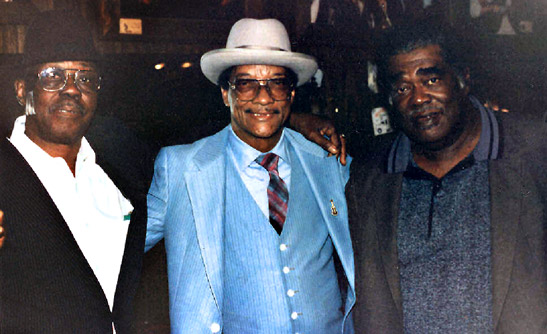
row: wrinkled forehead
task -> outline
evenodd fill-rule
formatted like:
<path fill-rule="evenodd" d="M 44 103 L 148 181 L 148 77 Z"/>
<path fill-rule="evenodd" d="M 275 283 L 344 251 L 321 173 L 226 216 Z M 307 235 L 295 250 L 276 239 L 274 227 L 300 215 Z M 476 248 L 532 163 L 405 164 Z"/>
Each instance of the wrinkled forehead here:
<path fill-rule="evenodd" d="M 445 67 L 447 66 L 441 49 L 439 45 L 427 45 L 427 46 L 416 48 L 409 51 L 396 54 L 390 57 L 389 62 L 389 71 L 392 73 L 396 73 L 404 69 L 419 67 L 441 66 Z"/>
<path fill-rule="evenodd" d="M 416 76 L 442 75 L 447 74 L 455 74 L 454 68 L 446 62 L 439 45 L 432 45 L 425 47 L 416 49 L 405 53 L 401 53 L 393 56 L 389 59 L 389 66 L 387 76 L 388 83 L 394 83 L 401 79 Z"/>
<path fill-rule="evenodd" d="M 66 69 L 87 70 L 97 70 L 97 66 L 95 63 L 87 61 L 64 61 L 60 62 L 51 62 L 39 64 L 36 68 L 38 72 L 44 69 L 53 67 L 56 68 Z"/>
<path fill-rule="evenodd" d="M 239 65 L 234 67 L 231 74 L 232 77 L 242 77 L 246 76 L 260 78 L 264 78 L 268 77 L 279 76 L 287 74 L 287 70 L 285 67 L 274 65 L 252 64 L 250 65 Z"/>

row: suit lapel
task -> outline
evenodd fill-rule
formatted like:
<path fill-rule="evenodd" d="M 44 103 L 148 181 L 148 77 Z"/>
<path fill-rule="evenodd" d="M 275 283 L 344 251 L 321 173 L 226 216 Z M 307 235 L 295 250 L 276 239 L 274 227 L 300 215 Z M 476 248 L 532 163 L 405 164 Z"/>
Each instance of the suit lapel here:
<path fill-rule="evenodd" d="M 288 140 L 291 156 L 291 168 L 295 170 L 300 168 L 309 182 L 318 204 L 321 209 L 321 213 L 324 220 L 348 281 L 352 294 L 348 295 L 348 299 L 346 302 L 346 312 L 349 312 L 355 301 L 354 263 L 351 239 L 349 233 L 347 214 L 347 206 L 343 190 L 344 188 L 342 177 L 328 178 L 327 180 L 324 175 L 334 175 L 338 176 L 338 173 L 334 173 L 333 169 L 339 168 L 337 160 L 313 155 L 311 158 L 307 157 L 308 153 L 302 150 L 300 144 L 292 145 L 292 141 Z M 336 215 L 332 215 L 333 203 L 336 209 Z M 292 179 L 291 185 L 298 180 Z M 294 139 L 288 135 L 287 138 Z M 342 191 L 336 191 L 340 188 Z"/>
<path fill-rule="evenodd" d="M 372 189 L 380 189 L 384 190 L 374 194 L 376 202 L 374 206 L 375 210 L 375 218 L 377 235 L 379 243 L 380 252 L 386 276 L 392 295 L 394 301 L 400 314 L 402 315 L 402 300 L 400 286 L 400 279 L 398 262 L 397 239 L 397 228 L 401 189 L 402 187 L 402 174 L 387 174 L 381 173 L 375 180 L 376 184 Z"/>
<path fill-rule="evenodd" d="M 516 167 L 519 162 L 504 160 L 493 160 L 490 165 L 491 211 L 492 267 L 493 307 L 493 315 L 494 327 L 498 323 L 504 301 L 508 291 L 515 247 L 517 226 L 520 213 L 520 191 L 522 187 L 519 177 L 513 177 L 520 174 Z M 376 201 L 375 210 L 377 229 L 380 251 L 388 283 L 398 310 L 402 315 L 402 300 L 400 288 L 400 280 L 398 264 L 397 239 L 397 226 L 402 180 L 402 174 L 383 174 L 376 179 L 376 185 L 373 189 L 384 189 L 375 194 Z M 390 203 L 390 207 L 384 210 L 386 203 Z"/>
<path fill-rule="evenodd" d="M 517 229 L 521 208 L 521 195 L 522 185 L 520 181 L 521 174 L 517 167 L 519 163 L 518 159 L 514 157 L 510 160 L 504 159 L 491 161 L 490 166 L 491 216 L 492 264 L 491 274 L 493 294 L 493 314 L 494 328 L 496 328 L 499 321 L 504 301 L 508 291 L 511 278 L 511 271 L 513 267 L 513 260 L 515 248 Z"/>
<path fill-rule="evenodd" d="M 2 195 L 16 202 L 22 206 L 31 205 L 33 210 L 27 210 L 24 216 L 25 229 L 33 231 L 32 235 L 38 237 L 36 241 L 29 239 L 29 243 L 40 243 L 53 241 L 58 245 L 55 249 L 60 251 L 56 254 L 48 254 L 48 256 L 64 259 L 66 265 L 71 267 L 64 268 L 77 277 L 75 279 L 87 281 L 91 291 L 86 291 L 95 299 L 102 299 L 107 310 L 109 309 L 106 297 L 99 282 L 76 241 L 66 222 L 45 188 L 30 166 L 13 145 L 4 139 L 1 149 L 8 158 L 2 162 L 0 169 Z"/>
<path fill-rule="evenodd" d="M 498 322 L 509 285 L 516 239 L 515 238 L 518 219 L 520 212 L 520 191 L 521 185 L 518 177 L 511 177 L 520 174 L 516 168 L 516 163 L 510 163 L 506 160 L 493 160 L 490 165 L 492 256 L 493 313 L 494 326 Z M 384 175 L 377 178 L 375 189 L 384 189 L 376 194 L 375 214 L 380 251 L 387 279 L 395 302 L 400 312 L 402 312 L 402 304 L 398 264 L 397 241 L 397 226 L 402 178 L 402 174 Z M 390 203 L 391 207 L 384 211 L 385 203 Z"/>
<path fill-rule="evenodd" d="M 219 311 L 222 310 L 223 293 L 222 289 L 224 261 L 223 250 L 225 199 L 225 173 L 226 159 L 225 148 L 227 144 L 227 128 L 214 137 L 194 156 L 195 170 L 184 174 L 191 203 L 198 241 L 208 280 Z"/>
<path fill-rule="evenodd" d="M 519 141 L 507 140 L 509 138 L 522 138 L 521 134 L 510 127 L 511 123 L 500 122 L 500 132 L 501 158 L 489 161 L 489 173 L 491 216 L 491 244 L 492 249 L 491 260 L 491 273 L 493 306 L 492 312 L 494 331 L 496 331 L 509 288 L 513 267 L 517 233 L 520 218 L 524 212 L 522 212 L 522 196 L 526 193 L 524 177 L 520 166 L 524 164 L 521 160 L 520 150 L 522 146 L 515 144 Z"/>
<path fill-rule="evenodd" d="M 131 301 L 134 294 L 137 288 L 142 268 L 142 262 L 144 254 L 144 249 L 146 233 L 146 223 L 147 211 L 146 200 L 137 195 L 131 202 L 134 208 L 130 220 L 126 238 L 121 266 L 117 282 L 113 310 L 115 321 L 126 310 L 122 309 L 129 305 L 127 301 Z"/>

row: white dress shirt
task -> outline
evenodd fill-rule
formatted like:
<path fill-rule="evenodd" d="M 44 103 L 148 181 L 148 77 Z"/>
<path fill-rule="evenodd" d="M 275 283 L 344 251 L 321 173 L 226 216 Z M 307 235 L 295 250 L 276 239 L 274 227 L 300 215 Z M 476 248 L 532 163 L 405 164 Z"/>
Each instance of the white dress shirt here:
<path fill-rule="evenodd" d="M 95 161 L 95 154 L 86 139 L 82 138 L 81 146 L 77 156 L 74 176 L 64 159 L 59 157 L 52 157 L 27 137 L 25 133 L 26 116 L 20 116 L 15 122 L 14 127 L 10 140 L 34 171 L 47 191 L 63 217 L 82 252 L 97 278 L 103 290 L 111 310 L 113 306 L 115 292 L 121 265 L 129 222 L 129 216 L 133 209 L 132 205 L 121 193 L 112 181 Z"/>
<path fill-rule="evenodd" d="M 288 151 L 286 142 L 283 132 L 280 139 L 274 148 L 268 152 L 263 153 L 255 149 L 243 141 L 235 134 L 230 125 L 230 134 L 228 140 L 228 153 L 229 157 L 235 166 L 245 185 L 248 190 L 265 216 L 269 218 L 269 207 L 267 193 L 267 189 L 270 179 L 268 171 L 254 160 L 259 156 L 268 153 L 274 153 L 280 157 L 278 164 L 278 174 L 285 183 L 290 195 L 290 179 L 291 171 Z"/>

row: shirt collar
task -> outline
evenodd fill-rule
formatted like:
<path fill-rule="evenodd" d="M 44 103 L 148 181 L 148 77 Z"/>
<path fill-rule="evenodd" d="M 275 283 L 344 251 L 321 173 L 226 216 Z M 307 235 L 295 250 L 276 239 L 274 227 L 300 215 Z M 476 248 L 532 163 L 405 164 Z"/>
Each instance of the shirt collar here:
<path fill-rule="evenodd" d="M 19 117 L 15 120 L 13 129 L 9 140 L 17 146 L 24 146 L 33 154 L 45 158 L 53 158 L 48 154 L 28 137 L 25 133 L 26 125 L 26 116 L 24 115 Z M 81 145 L 76 160 L 76 167 L 77 169 L 84 164 L 90 163 L 94 164 L 96 159 L 95 153 L 86 139 L 82 136 Z"/>
<path fill-rule="evenodd" d="M 290 164 L 285 137 L 283 130 L 280 138 L 278 142 L 274 148 L 268 152 L 263 153 L 255 149 L 240 139 L 235 133 L 230 124 L 229 128 L 230 130 L 230 135 L 228 137 L 228 148 L 233 152 L 236 164 L 238 164 L 239 168 L 242 170 L 250 166 L 255 160 L 259 156 L 266 153 L 274 153 L 280 157 L 281 161 L 285 163 Z"/>
<path fill-rule="evenodd" d="M 472 153 L 474 160 L 477 161 L 494 160 L 498 158 L 500 153 L 500 141 L 499 126 L 496 118 L 494 114 L 491 110 L 484 107 L 477 98 L 473 96 L 469 96 L 470 102 L 475 108 L 479 110 L 481 123 L 481 134 L 478 142 Z M 387 173 L 398 173 L 405 172 L 412 160 L 411 145 L 410 139 L 401 131 L 392 145 L 388 158 Z"/>

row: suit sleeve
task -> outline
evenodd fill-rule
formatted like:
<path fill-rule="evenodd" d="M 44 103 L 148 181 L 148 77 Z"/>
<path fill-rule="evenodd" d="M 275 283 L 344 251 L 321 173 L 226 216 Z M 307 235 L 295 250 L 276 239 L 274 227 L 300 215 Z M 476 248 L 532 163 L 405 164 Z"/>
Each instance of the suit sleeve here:
<path fill-rule="evenodd" d="M 162 148 L 156 159 L 153 179 L 147 196 L 148 210 L 147 232 L 146 234 L 145 253 L 164 237 L 164 227 L 167 209 L 168 199 L 169 194 L 168 189 L 168 179 L 167 156 L 166 151 Z"/>

